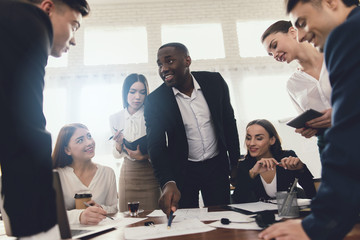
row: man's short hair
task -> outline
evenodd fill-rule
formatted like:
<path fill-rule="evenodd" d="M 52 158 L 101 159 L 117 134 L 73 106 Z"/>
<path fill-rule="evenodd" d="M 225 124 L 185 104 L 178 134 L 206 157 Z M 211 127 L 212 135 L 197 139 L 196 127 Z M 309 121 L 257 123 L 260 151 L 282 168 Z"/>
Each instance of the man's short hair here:
<path fill-rule="evenodd" d="M 90 11 L 90 9 L 89 5 L 86 0 L 52 0 L 56 6 L 57 5 L 64 4 L 68 6 L 72 9 L 79 12 L 84 17 L 88 15 Z M 35 4 L 39 4 L 44 1 L 42 0 L 26 0 L 28 1 Z"/>
<path fill-rule="evenodd" d="M 286 11 L 288 15 L 300 1 L 302 3 L 306 3 L 310 2 L 314 5 L 316 6 L 320 6 L 321 4 L 321 0 L 285 0 L 286 7 Z"/>
<path fill-rule="evenodd" d="M 183 53 L 184 53 L 185 56 L 189 56 L 189 52 L 187 48 L 184 44 L 176 42 L 170 42 L 172 43 L 167 43 L 161 46 L 158 50 L 159 50 L 166 47 L 173 47 L 177 50 L 178 50 Z"/>
<path fill-rule="evenodd" d="M 286 10 L 287 14 L 289 14 L 299 2 L 303 3 L 307 3 L 310 2 L 314 5 L 317 6 L 321 6 L 321 0 L 285 0 Z M 342 1 L 345 5 L 349 7 L 355 5 L 359 5 L 359 0 L 342 0 Z"/>

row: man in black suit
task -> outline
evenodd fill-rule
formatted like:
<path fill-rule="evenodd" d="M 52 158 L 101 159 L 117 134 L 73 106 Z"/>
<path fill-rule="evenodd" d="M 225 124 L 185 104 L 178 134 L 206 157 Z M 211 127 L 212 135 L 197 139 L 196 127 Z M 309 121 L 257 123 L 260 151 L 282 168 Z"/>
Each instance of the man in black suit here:
<path fill-rule="evenodd" d="M 190 72 L 191 59 L 186 47 L 180 43 L 169 43 L 160 47 L 158 51 L 157 62 L 159 69 L 159 75 L 165 82 L 148 96 L 145 107 L 145 117 L 147 129 L 148 149 L 155 173 L 163 190 L 159 203 L 162 210 L 167 214 L 179 208 L 198 207 L 198 195 L 201 190 L 205 206 L 213 205 L 228 204 L 230 200 L 229 177 L 230 169 L 235 170 L 240 154 L 238 135 L 234 113 L 230 102 L 229 91 L 226 83 L 219 73 L 205 72 Z"/>
<path fill-rule="evenodd" d="M 331 99 L 333 109 L 332 116 L 332 127 L 326 132 L 325 136 L 327 143 L 321 156 L 322 164 L 322 180 L 317 194 L 313 200 L 311 206 L 312 213 L 302 220 L 293 220 L 275 224 L 261 233 L 259 237 L 266 239 L 314 239 L 318 240 L 333 239 L 342 239 L 352 228 L 358 219 L 360 211 L 360 171 L 359 150 L 360 120 L 360 11 L 359 0 L 287 0 L 287 10 L 291 17 L 295 27 L 298 28 L 298 38 L 312 43 L 321 50 L 324 50 L 324 56 L 331 84 L 333 89 Z"/>
<path fill-rule="evenodd" d="M 30 4 L 25 1 L 9 0 L 0 0 L 0 44 L 2 48 L 0 56 L 0 159 L 2 174 L 2 194 L 4 198 L 4 208 L 9 218 L 13 236 L 29 239 L 58 239 L 60 235 L 57 227 L 55 197 L 52 182 L 51 136 L 45 129 L 46 122 L 43 113 L 43 93 L 45 68 L 49 54 L 59 57 L 69 49 L 70 45 L 75 45 L 74 33 L 80 26 L 82 16 L 86 16 L 90 10 L 86 0 L 29 0 Z"/>

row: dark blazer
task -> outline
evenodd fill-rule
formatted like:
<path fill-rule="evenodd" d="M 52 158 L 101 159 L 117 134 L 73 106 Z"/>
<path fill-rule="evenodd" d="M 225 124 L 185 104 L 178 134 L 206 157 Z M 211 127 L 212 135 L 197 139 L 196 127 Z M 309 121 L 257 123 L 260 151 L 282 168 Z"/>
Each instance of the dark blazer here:
<path fill-rule="evenodd" d="M 49 230 L 56 222 L 56 216 L 55 193 L 52 184 L 51 136 L 45 129 L 46 122 L 43 113 L 43 93 L 45 68 L 50 51 L 53 37 L 52 27 L 49 17 L 38 7 L 13 0 L 1 0 L 0 5 L 0 45 L 3 46 L 0 56 L 0 157 L 2 172 L 2 193 L 4 197 L 4 207 L 10 219 L 13 235 L 18 236 L 26 236 Z"/>
<path fill-rule="evenodd" d="M 156 176 L 159 180 L 161 187 L 167 182 L 171 180 L 175 181 L 181 190 L 183 165 L 188 159 L 188 144 L 185 130 L 181 114 L 172 89 L 163 84 L 150 94 L 147 98 L 145 105 L 145 112 L 144 114 L 146 122 L 148 143 L 148 150 L 154 169 Z M 229 91 L 226 83 L 219 73 L 207 72 L 191 72 L 200 86 L 210 110 L 218 140 L 219 148 L 220 152 L 227 152 L 232 166 L 236 166 L 240 153 L 238 134 L 233 110 L 230 102 Z M 229 166 L 229 162 L 227 159 L 224 164 Z"/>
<path fill-rule="evenodd" d="M 260 175 L 258 175 L 253 179 L 249 176 L 249 171 L 256 163 L 256 159 L 251 157 L 247 156 L 244 161 L 240 162 L 238 167 L 238 171 L 236 183 L 236 187 L 232 196 L 235 203 L 253 202 L 261 200 L 262 199 L 266 200 L 271 198 L 266 194 L 265 189 L 261 180 Z M 284 168 L 277 166 L 276 169 L 277 191 L 285 191 L 293 184 L 295 177 L 299 178 L 299 183 L 302 187 L 305 192 L 307 198 L 311 198 L 315 196 L 316 192 L 313 181 L 313 177 L 308 169 L 305 164 L 303 171 L 295 171 L 285 170 Z M 279 163 L 282 158 L 292 156 L 297 157 L 294 151 L 282 151 L 280 155 L 275 158 Z"/>
<path fill-rule="evenodd" d="M 322 164 L 322 178 L 320 187 L 317 194 L 312 203 L 312 214 L 305 218 L 302 223 L 304 229 L 311 239 L 343 239 L 347 232 L 351 230 L 358 218 L 360 210 L 360 161 L 359 153 L 360 143 L 359 139 L 360 133 L 360 8 L 356 7 L 349 15 L 346 21 L 333 30 L 330 34 L 325 45 L 325 51 L 324 55 L 332 87 L 332 127 L 325 133 L 325 137 L 328 142 L 321 156 Z"/>

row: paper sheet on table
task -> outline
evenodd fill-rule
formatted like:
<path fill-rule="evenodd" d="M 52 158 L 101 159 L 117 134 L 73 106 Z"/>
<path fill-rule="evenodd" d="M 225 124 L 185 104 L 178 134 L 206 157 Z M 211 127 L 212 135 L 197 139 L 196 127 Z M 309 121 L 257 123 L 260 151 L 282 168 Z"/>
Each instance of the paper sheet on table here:
<path fill-rule="evenodd" d="M 202 221 L 216 221 L 221 219 L 222 218 L 227 218 L 231 221 L 239 221 L 243 222 L 248 221 L 254 221 L 254 218 L 251 217 L 256 215 L 247 215 L 239 213 L 232 211 L 216 211 L 214 212 L 209 212 L 205 213 L 198 217 L 199 220 Z"/>
<path fill-rule="evenodd" d="M 304 206 L 309 206 L 311 203 L 311 199 L 302 199 L 298 198 L 297 201 L 297 203 L 299 207 Z M 276 199 L 274 200 L 270 200 L 271 203 L 275 203 L 276 205 L 277 201 Z"/>
<path fill-rule="evenodd" d="M 179 209 L 174 212 L 174 216 L 176 216 L 173 221 L 174 222 L 179 222 L 183 221 L 187 219 L 200 219 L 200 217 L 208 212 L 208 208 L 191 208 L 187 209 Z"/>
<path fill-rule="evenodd" d="M 197 219 L 188 219 L 190 220 L 185 220 L 181 222 L 173 223 L 172 224 L 170 229 L 167 228 L 167 224 L 158 224 L 151 226 L 144 226 L 128 228 L 124 228 L 125 239 L 129 240 L 148 239 L 152 239 L 173 236 L 185 235 L 189 234 L 200 233 L 215 230 L 215 228 L 209 226 L 203 223 Z"/>
<path fill-rule="evenodd" d="M 71 224 L 70 227 L 71 229 L 82 230 L 96 230 L 104 227 L 105 226 L 112 226 L 116 228 L 125 226 L 139 222 L 148 218 L 128 218 L 118 217 L 114 217 L 114 220 L 107 218 L 106 218 L 99 223 L 98 225 L 89 225 L 75 224 Z"/>
<path fill-rule="evenodd" d="M 218 221 L 208 224 L 209 226 L 219 228 L 237 229 L 255 230 L 262 230 L 262 228 L 261 228 L 257 225 L 255 221 L 250 223 L 231 223 L 227 225 L 222 224 L 220 221 Z"/>
<path fill-rule="evenodd" d="M 228 205 L 228 206 L 244 210 L 252 212 L 257 212 L 267 210 L 278 210 L 278 208 L 276 204 L 270 203 L 260 202 L 260 201 L 258 202 L 246 203 L 236 204 L 232 204 Z"/>
<path fill-rule="evenodd" d="M 161 210 L 154 210 L 154 211 L 147 215 L 147 217 L 162 217 L 167 215 Z"/>

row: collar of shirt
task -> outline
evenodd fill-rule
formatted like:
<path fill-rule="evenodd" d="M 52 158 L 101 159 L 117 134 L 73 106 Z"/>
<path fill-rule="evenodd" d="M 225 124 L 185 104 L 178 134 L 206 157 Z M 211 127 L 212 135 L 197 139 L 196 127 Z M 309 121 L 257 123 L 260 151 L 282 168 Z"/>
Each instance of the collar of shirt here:
<path fill-rule="evenodd" d="M 201 88 L 200 86 L 193 75 L 191 74 L 194 87 L 193 93 L 195 89 L 195 92 L 202 89 Z M 180 92 L 177 88 L 173 87 L 172 88 L 173 92 L 175 96 L 178 95 L 180 95 L 184 97 L 188 97 L 189 98 L 188 96 Z"/>
<path fill-rule="evenodd" d="M 137 119 L 141 118 L 144 114 L 144 104 L 139 110 L 132 115 L 126 110 L 125 113 L 125 118 L 126 120 L 133 119 Z"/>

